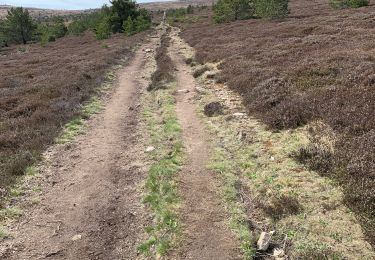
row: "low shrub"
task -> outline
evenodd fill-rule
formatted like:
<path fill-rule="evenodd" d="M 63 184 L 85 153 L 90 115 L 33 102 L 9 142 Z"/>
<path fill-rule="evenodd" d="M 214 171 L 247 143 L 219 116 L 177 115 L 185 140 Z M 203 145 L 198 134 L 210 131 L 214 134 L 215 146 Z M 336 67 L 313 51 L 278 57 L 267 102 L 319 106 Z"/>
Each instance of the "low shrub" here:
<path fill-rule="evenodd" d="M 284 17 L 288 15 L 289 14 L 288 5 L 289 0 L 255 0 L 256 11 L 256 15 L 261 18 L 270 18 L 268 19 Z"/>
<path fill-rule="evenodd" d="M 330 5 L 334 8 L 338 9 L 345 8 L 358 8 L 369 5 L 369 0 L 330 0 Z"/>
<path fill-rule="evenodd" d="M 111 33 L 111 26 L 109 22 L 109 18 L 106 16 L 104 16 L 96 27 L 95 30 L 96 38 L 99 40 L 107 39 L 110 37 Z"/>
<path fill-rule="evenodd" d="M 155 72 L 153 74 L 151 78 L 152 81 L 147 90 L 149 91 L 158 90 L 158 89 L 166 87 L 167 83 L 171 82 L 173 80 L 173 76 L 170 72 L 174 71 L 174 66 L 172 61 L 169 55 L 168 54 L 168 46 L 169 48 L 170 39 L 168 36 L 164 34 L 161 39 L 161 43 L 160 47 L 157 48 L 155 57 L 157 64 L 157 68 Z"/>
<path fill-rule="evenodd" d="M 275 219 L 280 219 L 287 216 L 299 214 L 303 209 L 302 205 L 301 205 L 297 199 L 297 198 L 291 196 L 285 195 L 281 195 L 278 197 L 273 197 L 270 202 L 266 205 L 262 205 L 263 211 L 269 216 Z"/>
<path fill-rule="evenodd" d="M 214 14 L 213 18 L 216 23 L 222 23 L 227 22 L 252 18 L 254 15 L 254 2 L 247 0 L 218 0 L 218 2 L 213 6 Z"/>

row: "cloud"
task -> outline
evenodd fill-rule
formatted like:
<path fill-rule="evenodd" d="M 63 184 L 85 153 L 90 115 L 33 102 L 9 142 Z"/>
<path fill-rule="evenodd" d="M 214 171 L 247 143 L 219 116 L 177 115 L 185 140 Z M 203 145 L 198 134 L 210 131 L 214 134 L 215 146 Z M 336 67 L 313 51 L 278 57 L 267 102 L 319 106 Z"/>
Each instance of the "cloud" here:
<path fill-rule="evenodd" d="M 43 0 L 4 0 L 0 2 L 1 4 L 14 5 L 12 6 L 34 7 L 40 8 L 59 9 L 68 9 L 72 10 L 77 9 L 83 9 L 96 8 L 100 7 L 104 4 L 109 2 L 110 1 L 100 0 L 82 0 L 78 1 L 68 0 L 53 0 L 47 1 Z"/>

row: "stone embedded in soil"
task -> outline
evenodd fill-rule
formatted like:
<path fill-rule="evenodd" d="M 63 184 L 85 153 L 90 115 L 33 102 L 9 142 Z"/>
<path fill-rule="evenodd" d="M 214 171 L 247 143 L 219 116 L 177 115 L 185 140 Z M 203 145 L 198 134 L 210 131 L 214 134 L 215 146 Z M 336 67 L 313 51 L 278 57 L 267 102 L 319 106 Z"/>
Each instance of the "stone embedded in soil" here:
<path fill-rule="evenodd" d="M 205 94 L 206 92 L 206 90 L 204 88 L 200 87 L 195 87 L 196 92 L 200 94 Z"/>
<path fill-rule="evenodd" d="M 214 72 L 210 71 L 212 72 L 207 72 L 206 74 L 206 78 L 211 79 L 212 79 L 216 76 L 216 72 Z"/>
<path fill-rule="evenodd" d="M 74 236 L 73 235 L 72 241 L 76 241 L 81 239 L 82 237 L 83 236 L 78 234 Z"/>
<path fill-rule="evenodd" d="M 257 244 L 259 252 L 260 251 L 266 251 L 268 248 L 272 238 L 272 234 L 273 235 L 275 231 L 270 231 L 272 232 L 262 232 L 259 238 Z"/>
<path fill-rule="evenodd" d="M 234 113 L 233 116 L 236 117 L 243 117 L 247 115 L 244 113 Z"/>
<path fill-rule="evenodd" d="M 204 114 L 209 117 L 212 117 L 216 115 L 222 115 L 223 113 L 223 105 L 219 102 L 212 102 L 206 105 L 205 104 L 204 110 Z"/>
<path fill-rule="evenodd" d="M 191 91 L 187 89 L 181 89 L 183 90 L 179 90 L 176 92 L 181 93 L 188 93 Z"/>
<path fill-rule="evenodd" d="M 156 149 L 154 148 L 156 147 L 151 146 L 147 147 L 145 151 L 148 153 L 152 152 Z"/>

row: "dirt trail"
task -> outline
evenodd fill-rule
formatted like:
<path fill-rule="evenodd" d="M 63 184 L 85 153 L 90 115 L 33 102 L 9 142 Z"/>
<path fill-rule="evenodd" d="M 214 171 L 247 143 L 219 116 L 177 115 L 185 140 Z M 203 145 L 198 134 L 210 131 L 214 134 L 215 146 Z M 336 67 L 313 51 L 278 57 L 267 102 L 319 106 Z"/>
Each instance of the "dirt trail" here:
<path fill-rule="evenodd" d="M 142 149 L 137 141 L 140 134 L 138 125 L 139 121 L 139 98 L 141 90 L 146 88 L 147 82 L 144 78 L 149 78 L 153 68 L 149 63 L 153 58 L 153 54 L 142 50 L 146 48 L 154 49 L 158 39 L 155 37 L 136 52 L 129 65 L 120 70 L 117 86 L 110 101 L 105 106 L 104 111 L 90 121 L 86 134 L 79 136 L 73 144 L 53 147 L 47 154 L 49 165 L 45 166 L 42 174 L 47 177 L 43 184 L 43 193 L 40 204 L 26 214 L 12 231 L 14 238 L 7 242 L 0 258 L 5 259 L 126 259 L 137 259 L 136 247 L 144 234 L 143 230 L 148 220 L 142 204 L 141 194 L 138 189 L 146 174 L 142 161 Z"/>
<path fill-rule="evenodd" d="M 196 106 L 193 101 L 195 94 L 195 80 L 191 73 L 191 69 L 185 63 L 181 50 L 185 48 L 176 30 L 172 30 L 171 35 L 171 44 L 169 54 L 176 67 L 176 76 L 178 93 L 177 96 L 177 114 L 183 129 L 183 139 L 187 154 L 188 162 L 180 174 L 179 185 L 180 195 L 182 198 L 182 208 L 180 214 L 184 232 L 184 240 L 180 249 L 174 254 L 173 258 L 182 259 L 240 259 L 239 245 L 228 227 L 226 222 L 227 218 L 224 207 L 218 193 L 219 188 L 216 181 L 213 173 L 207 170 L 207 165 L 209 158 L 209 148 L 204 126 L 196 114 Z"/>

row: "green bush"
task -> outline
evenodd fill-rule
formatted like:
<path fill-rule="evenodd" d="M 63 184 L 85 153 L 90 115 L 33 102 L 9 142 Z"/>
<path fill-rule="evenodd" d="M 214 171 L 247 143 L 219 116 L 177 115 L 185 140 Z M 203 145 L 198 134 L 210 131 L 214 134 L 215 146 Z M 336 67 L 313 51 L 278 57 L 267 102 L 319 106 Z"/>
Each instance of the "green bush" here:
<path fill-rule="evenodd" d="M 8 45 L 8 39 L 6 33 L 6 24 L 4 20 L 0 20 L 0 48 L 4 47 Z"/>
<path fill-rule="evenodd" d="M 104 14 L 102 10 L 88 14 L 85 14 L 75 17 L 73 21 L 69 24 L 68 29 L 69 34 L 78 35 L 82 34 L 86 31 L 90 30 L 94 31 L 98 25 L 102 22 Z"/>
<path fill-rule="evenodd" d="M 151 22 L 141 14 L 141 15 L 138 16 L 135 22 L 136 33 L 137 32 L 141 32 L 147 30 L 151 27 Z"/>
<path fill-rule="evenodd" d="M 104 16 L 100 22 L 98 24 L 95 29 L 96 38 L 99 40 L 107 39 L 110 37 L 111 33 L 111 26 L 109 21 L 109 17 Z"/>
<path fill-rule="evenodd" d="M 45 46 L 48 42 L 52 42 L 59 38 L 63 37 L 67 34 L 68 30 L 64 23 L 63 19 L 59 17 L 53 17 L 51 20 L 43 23 L 39 23 L 37 27 L 36 35 L 35 40 L 40 41 L 42 46 Z"/>
<path fill-rule="evenodd" d="M 214 14 L 213 18 L 216 23 L 220 23 L 246 19 L 252 18 L 254 16 L 255 6 L 253 0 L 220 0 L 213 6 Z"/>
<path fill-rule="evenodd" d="M 330 5 L 334 8 L 340 9 L 343 8 L 357 8 L 370 5 L 369 4 L 369 0 L 330 0 Z"/>
<path fill-rule="evenodd" d="M 289 0 L 256 0 L 255 4 L 256 14 L 258 17 L 263 18 L 269 19 L 285 17 L 289 14 L 288 5 Z"/>
<path fill-rule="evenodd" d="M 135 34 L 136 32 L 136 28 L 134 23 L 131 17 L 129 16 L 127 20 L 123 23 L 123 27 L 124 33 L 125 33 L 129 36 Z"/>
<path fill-rule="evenodd" d="M 89 30 L 95 31 L 97 39 L 105 39 L 109 37 L 111 33 L 118 33 L 125 32 L 130 35 L 150 28 L 151 24 L 151 15 L 147 10 L 139 8 L 137 4 L 132 0 L 114 0 L 110 2 L 113 5 L 109 7 L 105 5 L 99 11 L 86 15 L 79 16 L 68 26 L 69 33 L 77 35 Z M 133 22 L 133 25 L 129 24 Z"/>

